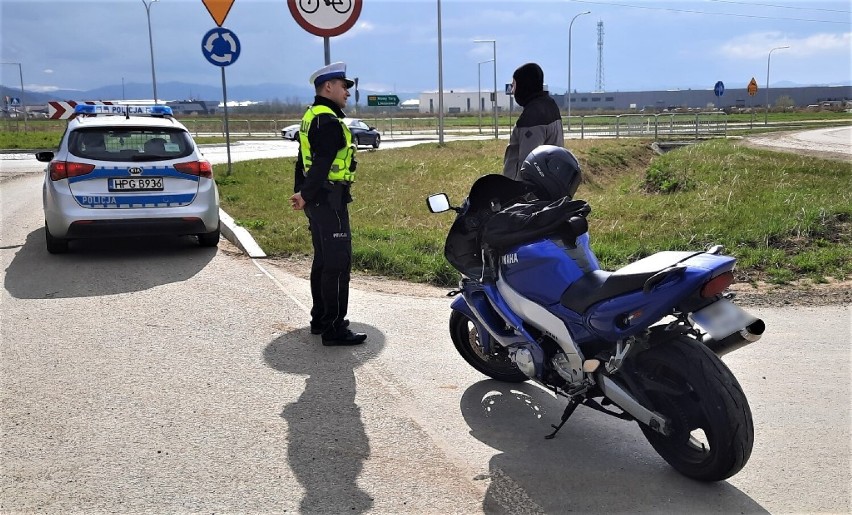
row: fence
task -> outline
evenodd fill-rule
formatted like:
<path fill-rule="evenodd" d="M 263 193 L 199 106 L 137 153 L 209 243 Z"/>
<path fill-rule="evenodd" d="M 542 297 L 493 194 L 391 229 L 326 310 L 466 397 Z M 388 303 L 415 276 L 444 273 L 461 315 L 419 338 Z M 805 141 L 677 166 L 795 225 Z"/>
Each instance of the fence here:
<path fill-rule="evenodd" d="M 725 137 L 729 129 L 728 115 L 723 112 L 700 112 L 694 113 L 629 114 L 611 115 L 582 115 L 562 118 L 566 137 L 605 137 L 610 138 L 633 137 L 653 138 L 653 140 L 716 137 Z M 438 117 L 390 117 L 384 112 L 382 116 L 366 116 L 361 119 L 374 127 L 386 138 L 401 136 L 429 139 L 438 139 Z M 301 122 L 293 118 L 271 119 L 240 119 L 228 117 L 228 130 L 231 135 L 241 137 L 280 138 L 282 128 Z M 459 137 L 481 136 L 485 139 L 494 135 L 494 117 L 483 116 L 481 122 L 475 117 L 444 117 L 444 135 Z M 225 124 L 222 118 L 181 117 L 180 120 L 194 136 L 225 136 Z M 30 130 L 64 131 L 66 124 L 65 120 L 32 120 Z M 504 138 L 511 132 L 514 117 L 501 116 L 498 122 L 498 134 Z M 16 132 L 22 129 L 16 126 L 17 120 L 6 120 L 2 127 L 4 131 Z M 731 125 L 744 130 L 753 128 L 742 123 Z"/>
<path fill-rule="evenodd" d="M 713 137 L 723 137 L 727 135 L 728 122 L 726 112 L 699 112 L 691 113 L 631 114 L 587 116 L 572 117 L 563 123 L 567 137 L 578 132 L 581 139 L 588 137 L 652 137 L 656 140 Z M 575 118 L 580 118 L 578 128 Z"/>

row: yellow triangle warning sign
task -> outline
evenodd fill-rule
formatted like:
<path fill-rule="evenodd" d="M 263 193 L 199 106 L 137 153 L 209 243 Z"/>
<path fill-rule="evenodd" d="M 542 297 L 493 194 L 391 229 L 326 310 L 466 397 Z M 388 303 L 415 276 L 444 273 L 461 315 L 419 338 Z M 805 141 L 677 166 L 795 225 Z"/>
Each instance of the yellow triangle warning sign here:
<path fill-rule="evenodd" d="M 235 0 L 201 0 L 218 26 L 221 27 L 223 24 Z"/>

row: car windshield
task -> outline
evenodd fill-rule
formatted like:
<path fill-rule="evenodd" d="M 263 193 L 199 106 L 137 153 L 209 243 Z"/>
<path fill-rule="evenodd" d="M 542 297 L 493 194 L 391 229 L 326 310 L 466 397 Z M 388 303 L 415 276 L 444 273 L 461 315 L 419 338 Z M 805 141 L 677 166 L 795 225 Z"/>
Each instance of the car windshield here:
<path fill-rule="evenodd" d="M 102 127 L 76 130 L 69 135 L 68 145 L 70 154 L 83 158 L 105 161 L 140 161 L 169 160 L 185 157 L 191 154 L 194 149 L 189 133 L 178 129 L 142 127 L 138 128 L 128 127 Z"/>

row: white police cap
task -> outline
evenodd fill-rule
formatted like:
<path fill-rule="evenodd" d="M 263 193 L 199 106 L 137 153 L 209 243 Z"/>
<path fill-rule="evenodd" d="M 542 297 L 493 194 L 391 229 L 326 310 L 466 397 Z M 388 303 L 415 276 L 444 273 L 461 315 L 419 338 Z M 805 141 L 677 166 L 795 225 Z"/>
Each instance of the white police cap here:
<path fill-rule="evenodd" d="M 335 62 L 323 67 L 319 69 L 310 76 L 310 81 L 315 87 L 329 80 L 336 79 L 342 79 L 345 81 L 347 89 L 352 87 L 355 84 L 353 80 L 346 78 L 346 65 L 342 62 Z"/>

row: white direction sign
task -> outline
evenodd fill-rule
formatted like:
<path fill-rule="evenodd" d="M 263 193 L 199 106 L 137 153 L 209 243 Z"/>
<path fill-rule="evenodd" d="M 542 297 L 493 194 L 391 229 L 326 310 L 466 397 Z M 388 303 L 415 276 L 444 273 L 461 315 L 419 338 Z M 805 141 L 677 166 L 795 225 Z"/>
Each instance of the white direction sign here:
<path fill-rule="evenodd" d="M 287 0 L 288 7 L 296 22 L 306 31 L 317 36 L 328 37 L 337 36 L 343 34 L 353 26 L 359 17 L 362 6 L 362 0 Z"/>

